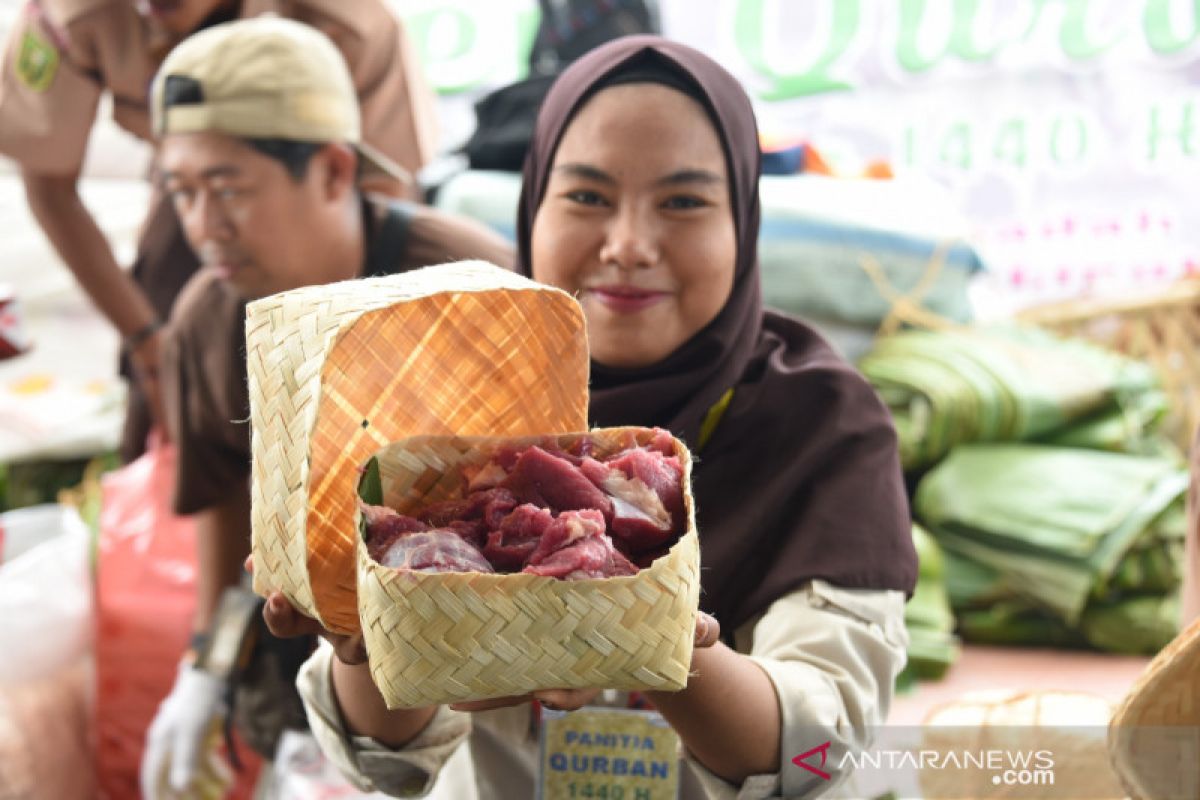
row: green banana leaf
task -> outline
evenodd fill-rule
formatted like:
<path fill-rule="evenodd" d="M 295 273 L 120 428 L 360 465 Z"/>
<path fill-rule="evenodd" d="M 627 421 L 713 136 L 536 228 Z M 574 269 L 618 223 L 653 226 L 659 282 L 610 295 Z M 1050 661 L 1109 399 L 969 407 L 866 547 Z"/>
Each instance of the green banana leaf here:
<path fill-rule="evenodd" d="M 917 627 L 909 629 L 908 664 L 906 668 L 910 668 L 917 678 L 924 680 L 940 680 L 953 664 L 957 661 L 961 653 L 961 646 L 958 637 L 945 633 Z"/>
<path fill-rule="evenodd" d="M 1065 624 L 1059 619 L 1022 600 L 1014 600 L 995 603 L 985 608 L 958 610 L 957 615 L 960 634 L 964 640 L 981 644 L 1043 646 L 1076 649 L 1087 647 L 1088 642 L 1079 631 Z"/>
<path fill-rule="evenodd" d="M 918 578 L 912 597 L 906 606 L 905 620 L 909 635 L 908 664 L 905 671 L 907 678 L 933 680 L 940 679 L 959 656 L 960 646 L 958 638 L 952 634 L 955 624 L 945 585 L 945 564 L 940 547 L 930 534 L 919 525 L 913 524 L 912 534 L 919 561 Z"/>
<path fill-rule="evenodd" d="M 957 445 L 970 442 L 1030 440 L 1050 435 L 1072 422 L 1114 408 L 1140 408 L 1135 399 L 1158 388 L 1152 368 L 1079 340 L 1062 339 L 1036 328 L 1000 326 L 950 332 L 908 331 L 880 339 L 873 350 L 860 360 L 859 367 L 891 410 L 898 434 L 902 463 L 909 470 L 934 463 Z M 1104 442 L 1116 435 L 1106 428 L 1079 433 Z M 1147 400 L 1147 423 L 1157 423 Z"/>
<path fill-rule="evenodd" d="M 1187 474 L 1172 461 L 1156 458 L 1034 445 L 968 445 L 959 447 L 919 483 L 914 501 L 915 514 L 929 529 L 944 550 L 992 569 L 1005 592 L 1031 601 L 1069 625 L 1075 625 L 1096 585 L 1110 581 L 1127 552 L 1186 491 Z"/>
<path fill-rule="evenodd" d="M 1093 647 L 1115 653 L 1154 655 L 1178 634 L 1179 598 L 1177 593 L 1131 597 L 1112 603 L 1098 603 L 1090 605 L 1082 616 L 1081 629 L 1084 636 Z"/>
<path fill-rule="evenodd" d="M 1104 450 L 1142 455 L 1163 455 L 1164 443 L 1170 448 L 1169 439 L 1155 432 L 1169 410 L 1169 402 L 1165 393 L 1155 390 L 1148 390 L 1113 404 L 1085 418 L 1053 432 L 1038 441 L 1057 446 Z"/>

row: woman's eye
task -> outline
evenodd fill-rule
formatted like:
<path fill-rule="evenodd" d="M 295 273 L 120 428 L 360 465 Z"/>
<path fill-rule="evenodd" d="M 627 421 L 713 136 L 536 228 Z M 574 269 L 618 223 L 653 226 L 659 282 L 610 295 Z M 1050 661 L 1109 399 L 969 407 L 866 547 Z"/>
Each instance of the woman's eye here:
<path fill-rule="evenodd" d="M 604 203 L 604 198 L 597 192 L 590 190 L 576 190 L 567 193 L 566 196 L 571 201 L 584 205 L 600 205 Z"/>
<path fill-rule="evenodd" d="M 664 207 L 674 210 L 685 210 L 699 208 L 707 205 L 707 202 L 699 198 L 692 196 L 677 196 L 669 198 L 664 204 Z"/>

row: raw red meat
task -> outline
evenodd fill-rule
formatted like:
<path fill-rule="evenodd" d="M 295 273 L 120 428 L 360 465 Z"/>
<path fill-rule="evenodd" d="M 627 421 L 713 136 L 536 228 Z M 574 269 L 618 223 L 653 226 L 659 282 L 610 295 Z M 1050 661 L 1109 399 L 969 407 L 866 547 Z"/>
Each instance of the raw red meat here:
<path fill-rule="evenodd" d="M 497 527 L 488 534 L 486 544 L 483 548 L 483 555 L 501 571 L 516 571 L 521 569 L 535 550 L 554 521 L 552 514 L 546 509 L 530 504 L 524 504 L 515 508 Z"/>
<path fill-rule="evenodd" d="M 419 520 L 401 514 L 388 507 L 361 504 L 362 513 L 367 525 L 367 533 L 368 553 L 372 559 L 379 561 L 382 555 L 395 540 L 405 533 L 424 531 L 428 529 L 427 525 Z"/>
<path fill-rule="evenodd" d="M 670 433 L 659 430 L 648 445 L 639 445 L 631 432 L 616 453 L 602 461 L 595 458 L 595 444 L 588 436 L 577 439 L 564 450 L 550 437 L 522 447 L 507 445 L 497 449 L 487 463 L 462 468 L 464 497 L 432 504 L 410 518 L 385 508 L 363 507 L 369 524 L 368 551 L 381 562 L 412 569 L 473 569 L 486 560 L 490 567 L 476 571 L 524 572 L 570 580 L 634 574 L 668 551 L 686 525 L 681 468 Z"/>
<path fill-rule="evenodd" d="M 462 499 L 452 499 L 432 504 L 421 510 L 418 517 L 431 527 L 446 527 L 455 520 L 475 520 L 482 519 L 489 528 L 494 528 L 504 516 L 518 504 L 516 497 L 507 489 L 493 488 L 475 492 Z"/>
<path fill-rule="evenodd" d="M 563 458 L 556 456 L 537 446 L 533 446 L 524 451 L 517 460 L 503 486 L 509 489 L 523 502 L 549 508 L 556 512 L 589 508 L 600 509 L 607 518 L 611 513 L 611 502 L 578 468 Z"/>
<path fill-rule="evenodd" d="M 483 555 L 453 531 L 448 529 L 434 529 L 426 531 L 407 533 L 396 538 L 378 560 L 382 566 L 429 572 L 472 572 L 493 573 L 493 568 Z"/>
<path fill-rule="evenodd" d="M 639 570 L 614 548 L 612 541 L 604 532 L 605 526 L 603 515 L 596 509 L 562 512 L 547 531 L 537 549 L 522 572 L 568 580 L 591 579 L 634 574 Z"/>
<path fill-rule="evenodd" d="M 640 481 L 654 491 L 673 521 L 671 533 L 681 533 L 686 520 L 684 514 L 682 485 L 682 467 L 677 456 L 665 456 L 659 451 L 637 448 L 625 452 L 607 460 L 607 465 L 624 473 L 628 478 Z"/>

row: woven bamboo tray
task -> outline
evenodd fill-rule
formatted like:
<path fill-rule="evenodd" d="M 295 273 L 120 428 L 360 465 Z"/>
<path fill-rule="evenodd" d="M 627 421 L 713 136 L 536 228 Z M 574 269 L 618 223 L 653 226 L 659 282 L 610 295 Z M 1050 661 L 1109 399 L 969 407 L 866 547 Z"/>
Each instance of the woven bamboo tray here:
<path fill-rule="evenodd" d="M 1200 280 L 1184 280 L 1161 292 L 1150 296 L 1103 301 L 1084 300 L 1039 306 L 1021 312 L 1020 319 L 1040 325 L 1060 334 L 1085 338 L 1134 358 L 1147 361 L 1154 367 L 1170 400 L 1170 410 L 1163 430 L 1187 453 L 1200 421 Z"/>
<path fill-rule="evenodd" d="M 1131 689 L 1114 716 L 1109 726 L 1108 747 L 1113 768 L 1131 797 L 1152 800 L 1159 798 L 1200 797 L 1200 623 L 1199 619 L 1183 631 L 1155 657 Z"/>
<path fill-rule="evenodd" d="M 668 553 L 634 576 L 572 581 L 526 574 L 434 573 L 388 569 L 371 560 L 360 536 L 358 550 L 359 606 L 371 673 L 390 709 L 517 695 L 550 688 L 682 689 L 688 680 L 699 595 L 699 551 L 690 486 L 691 458 L 683 444 L 675 442 L 682 466 L 688 529 Z M 538 444 L 548 437 L 511 439 L 468 437 L 417 437 L 392 444 L 377 453 L 384 504 L 404 513 L 461 494 L 460 466 L 485 463 L 499 444 Z M 628 443 L 632 432 L 638 444 L 648 444 L 654 432 L 637 427 L 592 430 L 598 459 Z M 565 447 L 585 434 L 550 437 Z"/>
<path fill-rule="evenodd" d="M 571 296 L 483 262 L 461 262 L 385 277 L 298 289 L 255 301 L 248 306 L 246 329 L 252 432 L 252 527 L 255 590 L 262 595 L 279 588 L 297 608 L 337 633 L 359 631 L 355 568 L 355 494 L 359 465 L 386 443 L 417 434 L 514 436 L 580 430 L 586 427 L 588 355 L 582 310 Z"/>
<path fill-rule="evenodd" d="M 930 710 L 921 727 L 920 750 L 946 756 L 956 753 L 999 753 L 1000 769 L 989 763 L 973 764 L 963 759 L 962 768 L 928 768 L 918 771 L 922 797 L 979 800 L 998 798 L 1021 798 L 1118 800 L 1125 795 L 1109 766 L 1105 743 L 1105 728 L 1111 716 L 1111 704 L 1099 695 L 1071 691 L 995 689 L 975 691 Z M 1012 775 L 1008 784 L 1003 779 L 1006 768 L 1025 775 Z M 1040 752 L 1047 754 L 1049 763 L 1033 754 Z M 1023 754 L 1028 758 L 1023 761 L 1014 757 Z"/>

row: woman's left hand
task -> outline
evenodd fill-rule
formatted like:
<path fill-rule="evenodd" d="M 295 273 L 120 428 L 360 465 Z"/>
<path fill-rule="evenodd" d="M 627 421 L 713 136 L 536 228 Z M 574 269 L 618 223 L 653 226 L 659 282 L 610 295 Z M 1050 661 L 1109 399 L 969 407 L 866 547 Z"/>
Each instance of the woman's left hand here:
<path fill-rule="evenodd" d="M 483 711 L 523 704 L 536 700 L 549 709 L 563 711 L 574 711 L 587 705 L 603 690 L 598 688 L 585 689 L 554 689 L 540 690 L 523 696 L 507 697 L 451 704 L 452 709 L 468 712 Z M 697 612 L 693 646 L 697 648 L 707 648 L 713 646 L 720 638 L 720 623 L 713 617 L 703 612 Z"/>

